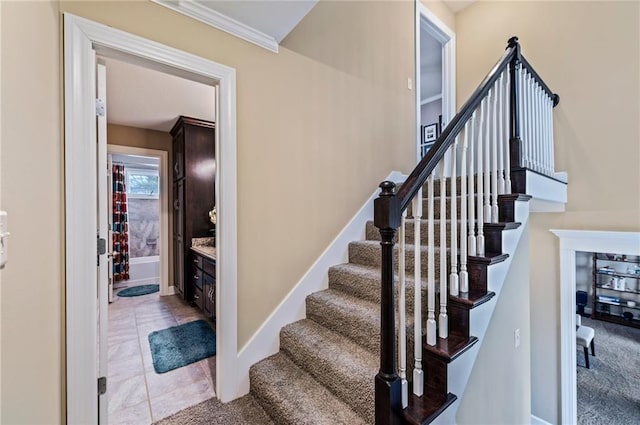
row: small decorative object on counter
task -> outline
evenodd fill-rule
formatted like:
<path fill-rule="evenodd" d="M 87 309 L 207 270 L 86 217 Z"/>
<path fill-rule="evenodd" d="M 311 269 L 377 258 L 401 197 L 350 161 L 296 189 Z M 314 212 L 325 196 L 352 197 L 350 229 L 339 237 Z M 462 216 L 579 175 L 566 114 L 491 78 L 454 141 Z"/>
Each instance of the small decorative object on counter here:
<path fill-rule="evenodd" d="M 208 213 L 211 223 L 215 226 L 217 223 L 217 218 L 216 207 L 215 207 Z"/>

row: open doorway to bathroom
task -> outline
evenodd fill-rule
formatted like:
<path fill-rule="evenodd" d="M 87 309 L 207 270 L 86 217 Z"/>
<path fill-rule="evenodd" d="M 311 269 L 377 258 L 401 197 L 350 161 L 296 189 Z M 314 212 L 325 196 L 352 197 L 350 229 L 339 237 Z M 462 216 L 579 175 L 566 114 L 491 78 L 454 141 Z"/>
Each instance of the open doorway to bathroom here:
<path fill-rule="evenodd" d="M 113 424 L 131 423 L 150 424 L 197 403 L 215 397 L 216 358 L 215 322 L 199 308 L 195 299 L 186 295 L 184 285 L 193 283 L 188 279 L 181 279 L 182 288 L 177 288 L 179 274 L 190 275 L 190 255 L 175 249 L 177 240 L 183 236 L 180 221 L 183 201 L 178 201 L 178 187 L 186 185 L 177 165 L 182 152 L 176 152 L 176 123 L 183 121 L 183 115 L 196 116 L 213 123 L 215 119 L 215 88 L 210 86 L 111 58 L 99 58 L 106 72 L 107 163 L 108 179 L 106 192 L 110 237 L 109 293 L 107 311 L 107 367 L 106 422 Z M 202 197 L 214 198 L 215 171 L 203 177 L 207 182 L 189 181 L 191 191 L 199 184 Z M 212 205 L 203 206 L 202 215 L 206 217 Z M 214 156 L 214 146 L 210 144 L 210 157 Z"/>

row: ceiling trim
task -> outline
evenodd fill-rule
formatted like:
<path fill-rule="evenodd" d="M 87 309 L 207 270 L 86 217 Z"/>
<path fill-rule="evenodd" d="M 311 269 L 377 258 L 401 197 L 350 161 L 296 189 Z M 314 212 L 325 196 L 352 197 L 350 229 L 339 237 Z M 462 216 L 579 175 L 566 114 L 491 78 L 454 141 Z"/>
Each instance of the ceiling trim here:
<path fill-rule="evenodd" d="M 176 0 L 151 0 L 153 2 L 178 12 L 242 39 L 273 52 L 278 54 L 279 48 L 279 44 L 275 38 L 228 16 L 203 6 L 195 1 Z"/>
<path fill-rule="evenodd" d="M 442 93 L 440 93 L 433 96 L 426 98 L 421 101 L 421 105 L 425 105 L 425 104 L 429 103 L 442 99 Z"/>

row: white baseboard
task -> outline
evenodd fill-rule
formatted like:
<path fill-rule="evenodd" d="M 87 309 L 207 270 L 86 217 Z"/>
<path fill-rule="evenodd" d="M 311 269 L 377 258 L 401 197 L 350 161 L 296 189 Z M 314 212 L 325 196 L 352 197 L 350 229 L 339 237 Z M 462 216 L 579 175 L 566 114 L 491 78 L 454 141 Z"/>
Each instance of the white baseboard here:
<path fill-rule="evenodd" d="M 175 286 L 169 286 L 166 292 L 166 293 L 161 294 L 161 296 L 169 296 L 174 295 L 176 294 L 176 290 Z"/>
<path fill-rule="evenodd" d="M 306 316 L 305 300 L 308 295 L 328 288 L 328 271 L 329 267 L 348 261 L 348 244 L 353 241 L 364 239 L 366 222 L 373 219 L 373 201 L 378 195 L 379 190 L 376 190 L 303 276 L 247 343 L 239 352 L 237 365 L 239 390 L 239 396 L 249 392 L 249 368 L 259 361 L 279 351 L 279 331 L 286 325 L 302 319 Z M 403 181 L 406 177 L 402 173 L 394 171 L 385 179 L 392 181 Z"/>
<path fill-rule="evenodd" d="M 534 425 L 551 425 L 550 423 L 532 414 L 531 417 L 531 424 Z"/>

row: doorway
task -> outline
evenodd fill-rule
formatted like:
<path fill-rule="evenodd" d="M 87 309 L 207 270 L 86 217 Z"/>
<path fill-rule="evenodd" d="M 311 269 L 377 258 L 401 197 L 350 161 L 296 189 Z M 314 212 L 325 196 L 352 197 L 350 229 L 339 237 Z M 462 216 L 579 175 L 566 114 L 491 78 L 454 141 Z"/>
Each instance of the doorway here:
<path fill-rule="evenodd" d="M 218 348 L 216 370 L 216 393 L 223 402 L 237 397 L 235 369 L 237 358 L 237 251 L 235 89 L 235 70 L 222 65 L 70 14 L 64 14 L 65 104 L 65 211 L 66 233 L 66 302 L 67 420 L 70 424 L 81 423 L 95 423 L 98 417 L 99 374 L 96 367 L 98 358 L 96 317 L 98 294 L 97 285 L 87 285 L 86 282 L 97 282 L 96 256 L 97 200 L 96 162 L 99 152 L 96 141 L 96 55 L 123 60 L 163 72 L 218 87 L 217 104 L 216 151 L 221 164 L 216 177 L 216 202 L 220 224 L 216 241 L 220 252 L 217 264 L 216 290 L 218 295 L 216 309 L 218 313 L 217 334 Z"/>
<path fill-rule="evenodd" d="M 418 0 L 415 1 L 415 12 L 416 80 L 417 154 L 418 161 L 424 156 L 434 143 L 448 122 L 455 116 L 455 33 Z"/>

